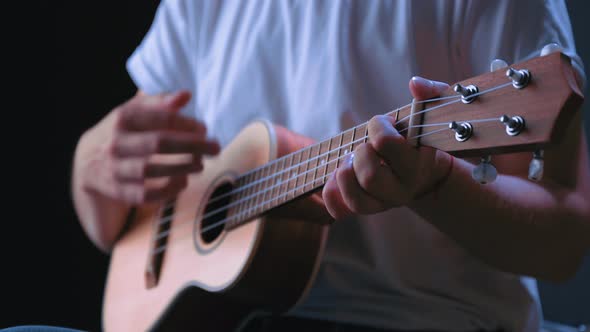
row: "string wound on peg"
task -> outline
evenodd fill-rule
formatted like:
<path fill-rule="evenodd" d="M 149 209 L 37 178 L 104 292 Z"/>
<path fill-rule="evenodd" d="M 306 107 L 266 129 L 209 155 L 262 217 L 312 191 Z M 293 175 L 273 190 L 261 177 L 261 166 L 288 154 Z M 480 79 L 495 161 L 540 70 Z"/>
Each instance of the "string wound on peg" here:
<path fill-rule="evenodd" d="M 473 132 L 473 127 L 469 122 L 465 122 L 457 123 L 456 121 L 452 121 L 449 125 L 449 129 L 453 130 L 455 133 L 455 137 L 457 141 L 462 142 L 466 141 L 467 140 L 472 136 Z"/>
<path fill-rule="evenodd" d="M 457 93 L 461 95 L 461 101 L 466 104 L 472 103 L 477 97 L 478 96 L 471 96 L 479 92 L 479 88 L 478 87 L 474 85 L 470 85 L 464 86 L 458 83 L 454 85 L 453 90 Z"/>
<path fill-rule="evenodd" d="M 525 121 L 523 117 L 519 116 L 514 116 L 510 117 L 507 115 L 502 115 L 500 118 L 500 122 L 502 122 L 506 127 L 506 133 L 511 136 L 515 136 L 519 134 L 524 130 L 525 126 Z"/>
<path fill-rule="evenodd" d="M 531 79 L 531 74 L 528 69 L 523 69 L 519 70 L 511 67 L 506 71 L 506 76 L 510 78 L 511 79 L 513 83 L 512 84 L 515 88 L 520 89 L 526 87 L 529 83 Z"/>

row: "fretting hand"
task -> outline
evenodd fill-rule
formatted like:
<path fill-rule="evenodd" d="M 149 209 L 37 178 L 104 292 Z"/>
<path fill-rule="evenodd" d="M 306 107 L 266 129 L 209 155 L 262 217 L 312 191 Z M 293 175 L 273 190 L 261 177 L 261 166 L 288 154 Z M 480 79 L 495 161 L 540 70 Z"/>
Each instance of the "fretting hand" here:
<path fill-rule="evenodd" d="M 451 156 L 445 152 L 424 146 L 417 148 L 407 143 L 405 138 L 396 130 L 393 116 L 381 115 L 372 118 L 368 125 L 368 142 L 357 146 L 353 153 L 346 157 L 339 167 L 330 178 L 323 189 L 323 199 L 330 214 L 337 220 L 352 214 L 371 214 L 408 204 L 414 199 L 433 190 L 436 184 L 447 174 L 451 164 Z M 437 96 L 449 86 L 444 83 L 427 80 L 419 77 L 410 80 L 409 87 L 412 94 L 418 100 L 430 99 Z"/>

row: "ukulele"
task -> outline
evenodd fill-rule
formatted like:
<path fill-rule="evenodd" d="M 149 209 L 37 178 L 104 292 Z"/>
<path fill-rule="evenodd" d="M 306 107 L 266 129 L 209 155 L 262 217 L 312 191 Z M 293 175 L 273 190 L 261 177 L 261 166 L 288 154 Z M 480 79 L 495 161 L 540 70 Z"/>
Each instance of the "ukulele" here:
<path fill-rule="evenodd" d="M 189 176 L 188 186 L 174 201 L 136 207 L 130 215 L 125 231 L 116 243 L 112 254 L 103 303 L 103 326 L 106 331 L 234 331 L 254 315 L 261 313 L 285 313 L 304 299 L 312 284 L 321 261 L 329 226 L 289 217 L 274 217 L 268 212 L 319 191 L 345 157 L 358 145 L 367 142 L 367 122 L 349 129 L 333 137 L 279 157 L 277 151 L 286 144 L 275 132 L 276 127 L 265 121 L 258 121 L 244 128 L 219 155 L 204 160 L 204 171 Z M 541 56 L 509 67 L 497 59 L 492 65 L 494 71 L 457 83 L 438 98 L 413 103 L 387 113 L 396 119 L 396 127 L 411 144 L 431 146 L 458 157 L 485 156 L 474 171 L 474 178 L 481 182 L 493 181 L 494 173 L 488 155 L 535 150 L 528 177 L 538 180 L 542 175 L 542 149 L 560 141 L 583 101 L 569 58 L 558 51 L 550 50 Z"/>

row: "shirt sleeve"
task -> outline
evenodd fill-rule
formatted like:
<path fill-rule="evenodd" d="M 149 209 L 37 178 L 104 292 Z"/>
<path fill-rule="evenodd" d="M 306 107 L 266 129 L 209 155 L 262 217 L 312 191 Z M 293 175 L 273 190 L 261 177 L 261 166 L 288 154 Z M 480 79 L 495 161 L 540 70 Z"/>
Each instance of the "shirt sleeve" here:
<path fill-rule="evenodd" d="M 509 64 L 522 61 L 539 56 L 543 46 L 554 42 L 563 48 L 563 53 L 569 56 L 573 66 L 579 73 L 585 88 L 586 80 L 582 60 L 577 54 L 570 20 L 566 6 L 563 0 L 524 0 L 514 1 L 503 1 L 483 2 L 489 11 L 482 17 L 478 17 L 478 22 L 472 22 L 470 26 L 473 30 L 471 37 L 471 59 L 472 69 L 478 74 L 488 71 L 491 60 L 496 58 L 505 60 Z"/>
<path fill-rule="evenodd" d="M 163 0 L 157 9 L 155 17 L 149 30 L 140 44 L 127 61 L 126 65 L 128 73 L 138 88 L 148 94 L 155 94 L 176 91 L 182 89 L 195 92 L 194 68 L 192 56 L 195 52 L 193 39 L 194 31 L 191 27 L 191 18 L 185 1 L 177 0 Z"/>

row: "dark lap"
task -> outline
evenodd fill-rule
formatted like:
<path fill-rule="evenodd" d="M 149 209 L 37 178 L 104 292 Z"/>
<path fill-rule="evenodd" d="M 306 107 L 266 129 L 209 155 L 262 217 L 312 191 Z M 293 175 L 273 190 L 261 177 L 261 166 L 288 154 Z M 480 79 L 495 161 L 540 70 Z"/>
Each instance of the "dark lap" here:
<path fill-rule="evenodd" d="M 0 332 L 81 332 L 78 330 L 68 328 L 48 326 L 38 325 L 28 325 L 26 326 L 19 326 L 11 327 L 4 329 L 0 329 Z"/>

